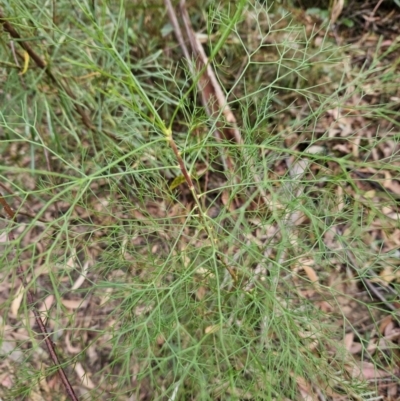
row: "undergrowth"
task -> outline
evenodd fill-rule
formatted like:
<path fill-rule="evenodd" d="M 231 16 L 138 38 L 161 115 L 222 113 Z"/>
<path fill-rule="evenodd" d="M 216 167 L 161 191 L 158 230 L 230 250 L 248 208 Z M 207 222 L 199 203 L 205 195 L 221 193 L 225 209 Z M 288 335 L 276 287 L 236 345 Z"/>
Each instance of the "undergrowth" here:
<path fill-rule="evenodd" d="M 300 25 L 279 3 L 243 1 L 185 5 L 240 129 L 243 144 L 216 138 L 220 125 L 230 127 L 222 112 L 210 117 L 199 100 L 201 90 L 178 46 L 162 2 L 41 2 L 3 1 L 3 14 L 21 35 L 19 42 L 4 30 L 1 34 L 2 77 L 0 134 L 2 159 L 0 175 L 3 198 L 19 213 L 16 222 L 9 222 L 4 212 L 1 261 L 3 366 L 9 372 L 2 390 L 6 399 L 63 399 L 63 391 L 25 299 L 15 267 L 21 264 L 68 376 L 80 399 L 129 400 L 220 400 L 375 399 L 379 381 L 365 375 L 365 362 L 392 378 L 397 355 L 385 347 L 370 348 L 370 337 L 382 335 L 381 322 L 389 317 L 397 324 L 396 310 L 388 308 L 397 298 L 378 299 L 369 285 L 383 285 L 397 291 L 396 279 L 385 280 L 380 273 L 391 265 L 390 274 L 397 278 L 398 241 L 393 240 L 399 232 L 395 179 L 399 172 L 398 143 L 398 112 L 395 107 L 370 97 L 379 90 L 382 98 L 398 96 L 394 85 L 398 78 L 396 67 L 384 61 L 399 50 L 396 42 L 383 53 L 376 50 L 369 65 L 349 70 L 349 48 L 337 46 L 328 29 Z M 46 63 L 56 82 L 17 46 L 25 40 Z M 345 346 L 350 334 L 361 347 L 357 354 Z M 194 186 L 191 190 L 179 164 L 180 154 Z M 7 240 L 6 233 L 13 230 L 16 241 Z M 229 157 L 234 162 L 231 169 L 223 163 Z M 173 152 L 172 139 L 181 153 Z"/>

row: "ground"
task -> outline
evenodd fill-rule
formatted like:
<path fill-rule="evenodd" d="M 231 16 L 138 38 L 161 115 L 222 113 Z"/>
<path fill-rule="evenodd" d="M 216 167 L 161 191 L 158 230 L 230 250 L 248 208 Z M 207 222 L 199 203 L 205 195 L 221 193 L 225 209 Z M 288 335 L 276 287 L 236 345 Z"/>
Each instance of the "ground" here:
<path fill-rule="evenodd" d="M 395 400 L 400 397 L 398 292 L 400 244 L 399 72 L 400 48 L 398 39 L 400 6 L 397 2 L 257 2 L 243 0 L 237 3 L 187 2 L 183 9 L 166 1 L 104 3 L 56 2 L 45 8 L 38 2 L 16 2 L 1 9 L 2 71 L 0 138 L 2 161 L 0 183 L 2 211 L 0 294 L 2 333 L 0 372 L 0 397 L 6 400 L 68 400 L 67 391 L 50 356 L 53 346 L 78 400 Z M 49 351 L 33 311 L 39 311 L 51 339 Z"/>

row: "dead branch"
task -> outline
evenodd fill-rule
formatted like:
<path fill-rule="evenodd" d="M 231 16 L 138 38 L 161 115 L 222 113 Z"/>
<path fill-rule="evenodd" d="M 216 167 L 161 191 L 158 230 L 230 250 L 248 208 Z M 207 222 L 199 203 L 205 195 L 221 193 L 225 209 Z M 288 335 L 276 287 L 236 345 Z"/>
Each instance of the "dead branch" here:
<path fill-rule="evenodd" d="M 170 21 L 174 28 L 175 35 L 180 46 L 188 62 L 193 79 L 197 79 L 197 84 L 201 97 L 202 104 L 209 116 L 214 119 L 217 129 L 213 134 L 219 142 L 223 138 L 229 141 L 235 141 L 240 152 L 242 152 L 244 143 L 239 130 L 235 116 L 228 104 L 227 100 L 211 66 L 208 58 L 200 42 L 196 36 L 191 25 L 189 15 L 186 8 L 185 1 L 181 0 L 180 5 L 180 12 L 185 32 L 185 36 L 182 31 L 175 11 L 170 0 L 164 0 Z M 254 163 L 249 159 L 248 162 L 262 199 L 265 204 L 269 204 L 266 193 L 261 185 L 262 181 L 255 172 Z M 225 149 L 223 161 L 225 168 L 234 174 L 234 162 Z M 226 121 L 229 125 L 228 127 L 219 119 L 220 115 L 224 116 Z M 190 54 L 186 42 L 190 44 L 191 52 Z M 239 177 L 235 174 L 235 179 L 239 182 Z"/>

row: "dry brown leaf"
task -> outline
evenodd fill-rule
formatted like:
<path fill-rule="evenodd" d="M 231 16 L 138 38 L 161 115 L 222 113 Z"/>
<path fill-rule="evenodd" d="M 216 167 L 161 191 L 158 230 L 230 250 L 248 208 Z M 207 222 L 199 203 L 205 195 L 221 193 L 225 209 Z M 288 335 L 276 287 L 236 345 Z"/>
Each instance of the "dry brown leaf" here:
<path fill-rule="evenodd" d="M 51 308 L 55 300 L 55 296 L 54 295 L 50 295 L 46 297 L 44 302 L 38 307 L 39 312 L 48 312 Z"/>
<path fill-rule="evenodd" d="M 311 282 L 317 284 L 319 281 L 318 275 L 312 266 L 314 264 L 314 260 L 310 258 L 301 258 L 298 262 L 293 269 L 293 273 L 297 273 L 301 270 L 303 270 L 308 278 Z"/>
<path fill-rule="evenodd" d="M 326 301 L 321 301 L 317 303 L 317 305 L 322 312 L 328 313 L 332 313 L 334 309 L 332 305 Z"/>
<path fill-rule="evenodd" d="M 312 387 L 304 378 L 297 376 L 296 376 L 295 380 L 296 380 L 298 387 L 299 391 L 303 401 L 317 401 L 318 397 L 312 392 Z"/>
<path fill-rule="evenodd" d="M 221 195 L 221 200 L 224 206 L 227 206 L 228 204 L 230 195 L 228 191 L 224 190 Z"/>
<path fill-rule="evenodd" d="M 86 307 L 88 302 L 87 300 L 80 300 L 82 299 L 76 300 L 70 300 L 62 299 L 62 303 L 66 308 L 74 310 L 74 309 L 78 309 Z"/>
<path fill-rule="evenodd" d="M 376 196 L 376 192 L 373 188 L 372 190 L 369 190 L 365 192 L 363 196 L 364 196 L 364 198 L 368 199 L 372 199 Z"/>
<path fill-rule="evenodd" d="M 380 271 L 379 276 L 383 282 L 387 285 L 396 279 L 396 275 L 393 269 L 393 266 L 389 265 L 385 265 L 381 272 Z"/>
<path fill-rule="evenodd" d="M 67 331 L 67 333 L 65 339 L 66 348 L 68 352 L 68 353 L 73 354 L 77 354 L 81 352 L 83 350 L 79 347 L 73 347 L 70 341 L 71 332 Z"/>
<path fill-rule="evenodd" d="M 382 208 L 382 213 L 387 217 L 393 220 L 399 221 L 399 213 L 395 211 L 392 207 L 384 206 Z"/>
<path fill-rule="evenodd" d="M 66 263 L 66 267 L 71 268 L 69 269 L 74 269 L 76 266 L 75 260 L 76 258 L 76 251 L 74 248 L 72 251 L 72 254 L 68 259 Z"/>
<path fill-rule="evenodd" d="M 3 375 L 3 373 L 0 377 L 0 385 L 4 387 L 5 388 L 10 389 L 13 387 L 14 383 L 12 375 L 8 374 Z"/>
<path fill-rule="evenodd" d="M 361 132 L 363 131 L 359 131 L 356 135 L 352 142 L 352 153 L 354 157 L 354 158 L 358 159 L 359 157 L 359 151 L 361 140 Z"/>
<path fill-rule="evenodd" d="M 32 401 L 45 401 L 45 397 L 44 399 L 42 395 L 41 395 L 39 391 L 36 391 L 34 390 L 30 392 L 30 396 L 29 400 Z"/>
<path fill-rule="evenodd" d="M 90 262 L 86 261 L 83 267 L 82 272 L 79 276 L 78 278 L 73 285 L 71 289 L 72 290 L 74 290 L 79 289 L 86 279 L 86 276 L 89 269 L 89 263 Z"/>
<path fill-rule="evenodd" d="M 350 150 L 348 146 L 343 144 L 337 144 L 332 147 L 333 150 L 337 150 L 345 154 L 349 154 L 350 152 Z"/>
<path fill-rule="evenodd" d="M 22 361 L 24 357 L 23 352 L 19 349 L 14 341 L 10 339 L 4 339 L 3 337 L 0 347 L 0 355 L 3 357 L 8 356 L 6 357 L 10 359 L 13 361 L 17 362 L 21 362 Z"/>
<path fill-rule="evenodd" d="M 206 327 L 204 333 L 205 331 L 205 334 L 215 333 L 216 332 L 220 329 L 220 325 L 216 324 L 218 325 L 214 325 Z"/>
<path fill-rule="evenodd" d="M 21 305 L 24 293 L 24 288 L 22 284 L 19 287 L 13 300 L 10 309 L 11 313 L 11 317 L 16 318 L 17 318 L 18 315 L 18 311 Z"/>
<path fill-rule="evenodd" d="M 360 353 L 363 349 L 363 345 L 360 343 L 353 343 L 349 351 L 352 355 L 355 355 Z"/>
<path fill-rule="evenodd" d="M 100 299 L 99 307 L 100 306 L 104 306 L 106 303 L 110 301 L 112 294 L 112 289 L 110 288 L 106 288 L 104 292 L 105 292 L 105 296 L 104 294 Z"/>
<path fill-rule="evenodd" d="M 357 365 L 353 365 L 352 369 L 351 369 L 350 373 L 353 378 L 356 378 L 364 380 L 369 380 L 382 378 L 386 377 L 391 376 L 391 373 L 378 369 L 376 367 L 373 363 L 362 361 Z"/>
<path fill-rule="evenodd" d="M 397 399 L 398 394 L 398 384 L 396 383 L 389 383 L 388 386 L 387 392 L 388 398 L 389 400 L 393 400 Z"/>
<path fill-rule="evenodd" d="M 346 334 L 344 338 L 344 343 L 346 350 L 347 350 L 352 354 L 358 354 L 362 349 L 362 344 L 360 343 L 354 343 L 354 332 L 350 332 Z"/>
<path fill-rule="evenodd" d="M 200 286 L 197 290 L 196 295 L 197 299 L 200 301 L 203 299 L 207 291 L 205 287 L 204 286 Z"/>
<path fill-rule="evenodd" d="M 354 333 L 352 332 L 348 333 L 347 333 L 344 338 L 344 343 L 346 350 L 350 351 L 352 344 L 353 346 L 354 337 Z"/>
<path fill-rule="evenodd" d="M 318 276 L 315 271 L 312 267 L 307 265 L 303 265 L 302 267 L 310 281 L 314 283 L 317 283 L 319 280 Z"/>
<path fill-rule="evenodd" d="M 379 333 L 384 334 L 387 329 L 388 326 L 392 327 L 394 326 L 393 323 L 392 317 L 393 316 L 389 315 L 382 319 L 382 320 L 379 326 Z"/>
<path fill-rule="evenodd" d="M 87 388 L 91 389 L 95 388 L 95 385 L 94 384 L 86 373 L 81 363 L 80 362 L 76 362 L 75 365 L 75 371 L 77 374 L 83 385 Z"/>
<path fill-rule="evenodd" d="M 345 206 L 344 195 L 344 191 L 342 187 L 343 186 L 338 185 L 336 189 L 336 200 L 334 208 L 337 212 L 341 212 L 344 208 Z"/>

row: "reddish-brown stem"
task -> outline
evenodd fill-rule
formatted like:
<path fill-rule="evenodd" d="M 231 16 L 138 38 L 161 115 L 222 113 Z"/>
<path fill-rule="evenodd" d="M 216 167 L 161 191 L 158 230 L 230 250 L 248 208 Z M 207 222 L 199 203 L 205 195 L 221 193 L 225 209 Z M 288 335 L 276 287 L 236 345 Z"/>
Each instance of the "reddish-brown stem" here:
<path fill-rule="evenodd" d="M 178 161 L 180 169 L 191 192 L 199 209 L 199 216 L 206 228 L 207 224 L 201 211 L 201 205 L 198 198 L 193 182 L 188 171 L 187 170 L 181 155 L 176 144 L 173 139 L 171 134 L 167 139 Z M 222 263 L 232 278 L 234 283 L 237 283 L 238 278 L 236 274 L 232 268 L 231 268 L 217 255 L 218 258 Z"/>
<path fill-rule="evenodd" d="M 21 265 L 18 260 L 17 269 L 17 274 L 20 278 L 25 289 L 28 303 L 34 315 L 35 320 L 43 337 L 49 353 L 52 360 L 57 369 L 58 372 L 66 392 L 72 401 L 79 401 L 68 378 L 60 364 L 54 345 L 49 336 L 49 334 L 39 313 L 36 307 L 33 292 L 29 289 L 27 281 L 22 270 Z M 11 221 L 15 221 L 16 214 L 4 198 L 0 194 L 0 202 Z M 8 235 L 10 241 L 15 241 L 15 238 L 11 230 Z"/>
<path fill-rule="evenodd" d="M 169 138 L 169 143 L 177 159 L 182 173 L 188 185 L 191 192 L 195 191 L 194 190 L 194 185 L 192 180 L 189 174 L 186 169 L 185 165 L 178 149 L 174 141 L 171 136 L 171 138 Z"/>

